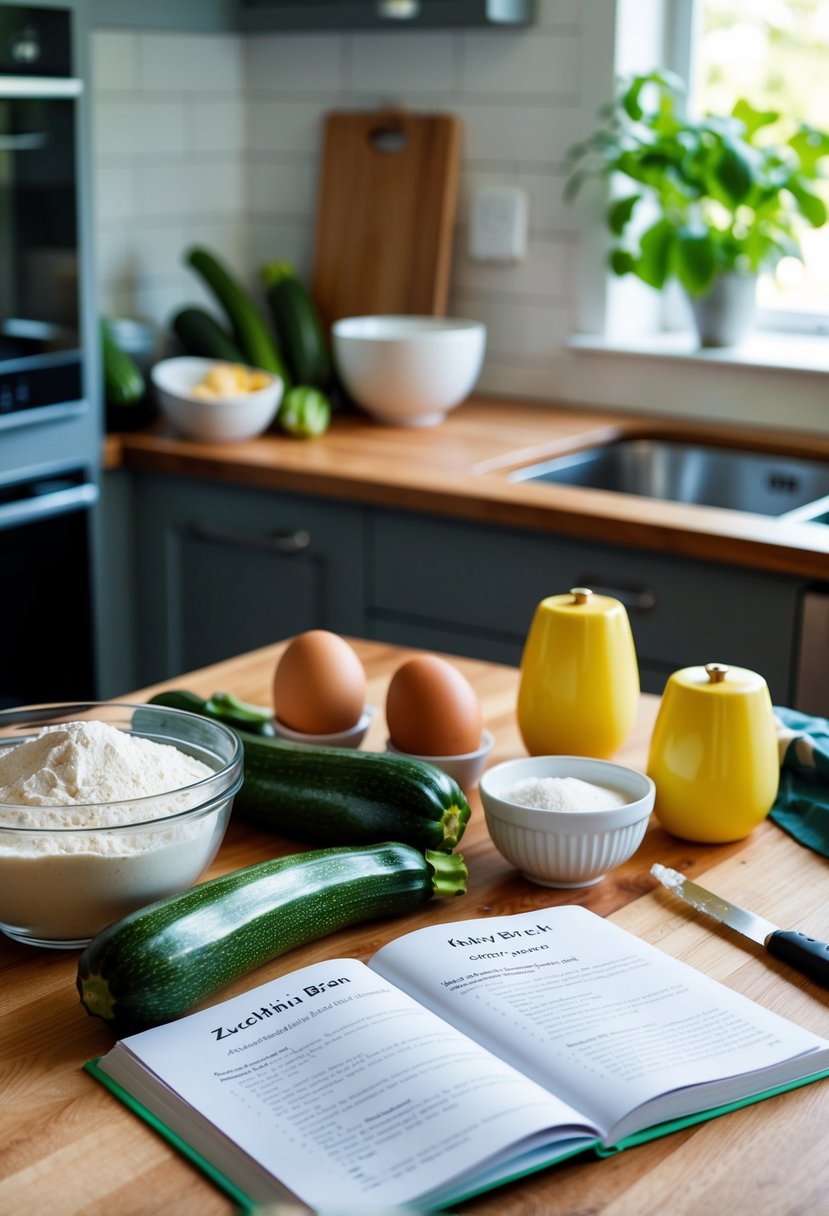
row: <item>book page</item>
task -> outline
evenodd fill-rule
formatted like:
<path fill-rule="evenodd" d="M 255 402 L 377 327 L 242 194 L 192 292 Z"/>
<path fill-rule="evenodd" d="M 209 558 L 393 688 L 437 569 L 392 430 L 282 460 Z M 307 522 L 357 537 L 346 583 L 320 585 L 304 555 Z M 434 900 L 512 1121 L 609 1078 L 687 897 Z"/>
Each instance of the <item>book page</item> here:
<path fill-rule="evenodd" d="M 622 1117 L 665 1093 L 770 1068 L 828 1044 L 665 954 L 608 921 L 576 905 L 434 926 L 411 933 L 380 949 L 369 965 L 559 1096 L 589 1115 L 606 1137 L 639 1129 L 640 1120 L 619 1128 Z M 730 1100 L 718 1092 L 705 1097 L 683 1096 L 678 1106 L 644 1112 L 642 1125 Z M 749 1083 L 749 1092 L 760 1092 L 771 1085 L 760 1078 Z"/>
<path fill-rule="evenodd" d="M 123 1040 L 98 1066 L 244 1188 L 251 1179 L 233 1168 L 232 1154 L 221 1155 L 221 1143 L 203 1142 L 211 1124 L 313 1208 L 330 1205 L 357 1212 L 403 1204 L 472 1171 L 482 1162 L 503 1160 L 505 1145 L 530 1154 L 553 1125 L 562 1125 L 561 1139 L 594 1144 L 598 1136 L 579 1115 L 354 960 L 337 960 L 305 968 L 215 1007 Z M 131 1065 L 137 1060 L 164 1084 L 143 1085 Z M 202 1113 L 207 1119 L 183 1122 L 179 1098 Z"/>

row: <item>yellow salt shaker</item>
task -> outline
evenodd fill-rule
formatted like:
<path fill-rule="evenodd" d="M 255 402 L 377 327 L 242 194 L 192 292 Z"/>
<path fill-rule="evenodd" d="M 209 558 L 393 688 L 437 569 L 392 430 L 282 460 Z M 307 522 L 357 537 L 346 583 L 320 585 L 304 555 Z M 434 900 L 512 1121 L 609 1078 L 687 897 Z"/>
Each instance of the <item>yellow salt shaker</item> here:
<path fill-rule="evenodd" d="M 775 717 L 767 684 L 761 675 L 750 670 L 716 663 L 674 671 L 666 684 L 650 743 L 647 772 L 656 785 L 655 815 L 666 830 L 684 840 L 712 843 L 744 839 L 767 816 L 777 795 L 780 774 Z"/>
<path fill-rule="evenodd" d="M 531 755 L 564 754 L 608 758 L 627 740 L 636 719 L 640 689 L 638 665 L 629 619 L 623 603 L 612 597 L 594 594 L 590 588 L 575 587 L 567 594 L 548 596 L 537 605 L 523 650 L 517 709 L 518 724 L 526 749 Z"/>

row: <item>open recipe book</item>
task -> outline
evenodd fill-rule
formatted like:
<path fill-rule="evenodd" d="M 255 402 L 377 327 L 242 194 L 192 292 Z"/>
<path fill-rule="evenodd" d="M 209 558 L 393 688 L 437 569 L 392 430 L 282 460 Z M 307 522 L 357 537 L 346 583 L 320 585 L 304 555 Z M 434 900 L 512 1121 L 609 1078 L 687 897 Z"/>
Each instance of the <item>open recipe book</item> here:
<path fill-rule="evenodd" d="M 576 905 L 440 925 L 405 934 L 376 953 L 368 966 L 348 958 L 319 962 L 177 1021 L 123 1039 L 87 1069 L 241 1200 L 252 1204 L 284 1197 L 286 1188 L 313 1209 L 360 1213 L 399 1207 L 434 1210 L 588 1149 L 603 1155 L 829 1073 L 829 1043 L 662 953 L 619 927 Z"/>

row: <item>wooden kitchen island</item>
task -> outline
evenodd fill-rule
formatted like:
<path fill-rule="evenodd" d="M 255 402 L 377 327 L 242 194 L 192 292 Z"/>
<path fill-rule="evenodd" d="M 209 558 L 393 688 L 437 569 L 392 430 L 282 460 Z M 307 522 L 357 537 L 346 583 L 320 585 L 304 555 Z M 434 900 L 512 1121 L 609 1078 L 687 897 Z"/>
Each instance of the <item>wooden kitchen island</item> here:
<path fill-rule="evenodd" d="M 29 948 L 4 938 L 0 942 L 3 1100 L 0 1116 L 0 1214 L 55 1216 L 105 1211 L 122 1216 L 220 1216 L 235 1210 L 224 1194 L 81 1070 L 84 1061 L 107 1051 L 113 1041 L 108 1027 L 84 1014 L 74 985 L 78 953 Z M 436 903 L 409 917 L 352 928 L 277 959 L 221 993 L 224 997 L 318 960 L 345 955 L 366 959 L 386 941 L 421 925 L 576 902 L 614 919 L 641 937 L 816 1033 L 829 1034 L 829 993 L 682 906 L 649 876 L 656 860 L 704 879 L 714 890 L 788 928 L 802 928 L 819 937 L 829 938 L 829 865 L 767 821 L 747 841 L 725 846 L 696 846 L 671 838 L 653 821 L 638 854 L 595 887 L 562 892 L 529 884 L 496 852 L 489 839 L 476 792 L 471 822 L 461 846 L 471 874 L 466 898 Z M 566 1163 L 458 1206 L 457 1212 L 522 1216 L 594 1214 L 778 1216 L 829 1211 L 829 1084 L 822 1081 L 606 1159 Z M 518 672 L 511 668 L 460 658 L 457 663 L 481 695 L 485 722 L 497 740 L 490 764 L 524 754 L 514 717 Z M 204 695 L 227 689 L 247 700 L 266 704 L 279 644 L 171 681 Z M 232 822 L 211 875 L 301 847 Z M 382 709 L 389 677 L 407 653 L 399 648 L 369 641 L 355 644 L 368 673 L 368 702 Z M 642 768 L 658 701 L 645 695 L 634 734 L 617 759 Z M 381 751 L 386 741 L 382 711 L 375 716 L 364 748 Z M 145 689 L 130 699 L 143 700 L 156 689 Z"/>

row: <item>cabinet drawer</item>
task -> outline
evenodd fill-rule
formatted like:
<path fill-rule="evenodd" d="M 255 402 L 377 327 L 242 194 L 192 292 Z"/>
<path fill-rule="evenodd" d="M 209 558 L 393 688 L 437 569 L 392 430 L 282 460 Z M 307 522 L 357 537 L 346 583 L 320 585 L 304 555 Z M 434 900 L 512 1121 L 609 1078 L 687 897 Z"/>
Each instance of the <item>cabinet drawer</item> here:
<path fill-rule="evenodd" d="M 368 613 L 379 623 L 414 621 L 448 632 L 467 629 L 521 645 L 539 600 L 581 584 L 620 598 L 628 609 L 640 662 L 651 674 L 650 687 L 677 667 L 720 661 L 756 669 L 766 677 L 777 700 L 788 698 L 798 580 L 670 556 L 422 516 L 388 512 L 376 514 L 373 531 Z"/>

